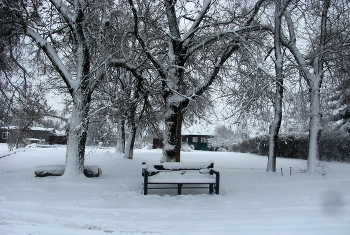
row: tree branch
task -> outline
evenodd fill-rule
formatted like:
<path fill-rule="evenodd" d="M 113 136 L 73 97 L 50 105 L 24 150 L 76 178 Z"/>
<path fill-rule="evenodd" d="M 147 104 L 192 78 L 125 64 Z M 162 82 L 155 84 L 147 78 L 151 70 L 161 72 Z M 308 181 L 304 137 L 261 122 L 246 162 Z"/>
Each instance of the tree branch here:
<path fill-rule="evenodd" d="M 61 15 L 62 15 L 66 22 L 69 26 L 71 30 L 74 34 L 75 35 L 74 25 L 75 19 L 76 18 L 75 14 L 68 9 L 67 5 L 62 2 L 62 0 L 50 0 L 50 1 L 55 7 Z"/>
<path fill-rule="evenodd" d="M 199 43 L 192 46 L 187 52 L 188 56 L 199 49 L 206 46 L 219 40 L 225 36 L 230 35 L 234 35 L 235 37 L 241 33 L 249 32 L 253 31 L 257 31 L 263 29 L 264 29 L 264 27 L 260 25 L 255 25 L 257 26 L 250 26 L 244 27 L 240 29 L 236 30 L 229 30 L 208 36 L 207 39 L 203 40 Z M 269 31 L 271 30 L 270 28 Z"/>
<path fill-rule="evenodd" d="M 192 37 L 197 30 L 205 15 L 208 11 L 210 6 L 211 0 L 203 0 L 203 5 L 201 10 L 191 27 L 184 37 L 183 40 L 184 41 L 188 40 L 191 36 Z"/>
<path fill-rule="evenodd" d="M 235 41 L 233 41 L 226 49 L 220 58 L 217 62 L 214 68 L 212 73 L 206 83 L 205 83 L 201 86 L 198 87 L 193 93 L 188 95 L 189 97 L 194 98 L 195 96 L 199 96 L 203 94 L 211 85 L 213 83 L 224 64 L 230 57 L 234 52 L 240 48 L 237 42 Z"/>
<path fill-rule="evenodd" d="M 290 12 L 289 11 L 285 11 L 285 17 L 288 27 L 288 31 L 291 38 L 288 40 L 286 36 L 284 36 L 281 32 L 281 43 L 290 50 L 296 60 L 306 79 L 308 83 L 311 77 L 311 73 L 310 73 L 306 62 L 296 45 L 296 38 L 294 30 L 294 25 L 292 21 Z"/>
<path fill-rule="evenodd" d="M 54 49 L 45 39 L 32 29 L 28 27 L 26 27 L 25 31 L 26 35 L 32 38 L 36 43 L 40 49 L 42 49 L 49 59 L 56 70 L 61 76 L 67 86 L 69 91 L 71 95 L 73 95 L 73 91 L 76 86 L 77 86 L 76 82 L 72 79 L 72 77 L 70 73 L 59 57 Z"/>
<path fill-rule="evenodd" d="M 161 64 L 151 53 L 147 47 L 146 44 L 141 36 L 140 36 L 138 27 L 139 21 L 138 13 L 136 8 L 134 5 L 132 0 L 129 0 L 129 4 L 131 7 L 134 20 L 134 30 L 133 32 L 141 46 L 143 51 L 146 55 L 149 60 L 150 60 L 157 70 L 160 75 L 163 79 L 166 79 L 167 76 L 165 70 Z"/>
<path fill-rule="evenodd" d="M 178 23 L 175 10 L 175 6 L 176 0 L 165 0 L 165 4 L 166 12 L 168 20 L 170 35 L 171 33 L 171 38 L 174 40 L 180 40 L 181 37 Z"/>
<path fill-rule="evenodd" d="M 247 20 L 245 25 L 247 26 L 251 24 L 252 23 L 260 8 L 262 4 L 265 0 L 259 0 L 255 5 L 253 11 L 253 12 L 248 20 Z"/>

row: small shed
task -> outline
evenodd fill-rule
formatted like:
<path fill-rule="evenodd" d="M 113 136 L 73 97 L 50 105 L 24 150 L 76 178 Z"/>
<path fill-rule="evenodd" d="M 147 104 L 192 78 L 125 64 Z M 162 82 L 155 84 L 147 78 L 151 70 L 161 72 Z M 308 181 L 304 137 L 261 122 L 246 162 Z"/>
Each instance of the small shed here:
<path fill-rule="evenodd" d="M 212 137 L 211 135 L 190 134 L 189 134 L 185 135 L 182 135 L 182 143 L 186 143 L 191 146 L 193 146 L 195 150 L 210 150 L 207 143 L 208 143 L 208 139 Z"/>

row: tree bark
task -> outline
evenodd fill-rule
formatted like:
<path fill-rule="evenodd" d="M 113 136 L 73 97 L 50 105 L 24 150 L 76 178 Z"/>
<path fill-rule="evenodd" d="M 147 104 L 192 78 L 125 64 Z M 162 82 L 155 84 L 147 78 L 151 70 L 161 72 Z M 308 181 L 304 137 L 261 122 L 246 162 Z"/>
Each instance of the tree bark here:
<path fill-rule="evenodd" d="M 178 104 L 168 104 L 168 113 L 165 119 L 165 134 L 164 141 L 163 156 L 160 162 L 180 162 L 181 142 L 181 132 L 182 124 L 183 120 L 184 110 L 187 106 L 190 100 L 186 100 Z"/>
<path fill-rule="evenodd" d="M 86 93 L 84 90 L 80 91 L 74 91 L 76 101 L 74 103 L 74 107 L 71 115 L 69 119 L 69 125 L 67 145 L 66 166 L 64 176 L 68 176 L 83 175 L 84 167 L 85 148 L 88 126 L 89 122 L 88 115 L 90 107 L 90 103 L 91 95 Z"/>
<path fill-rule="evenodd" d="M 267 167 L 267 172 L 276 172 L 276 157 L 277 144 L 282 118 L 282 113 L 283 91 L 283 57 L 281 47 L 280 33 L 281 31 L 281 21 L 283 10 L 281 0 L 276 0 L 275 7 L 275 22 L 274 43 L 275 59 L 276 87 L 276 91 L 274 101 L 274 118 L 270 126 L 269 141 L 269 151 Z"/>
<path fill-rule="evenodd" d="M 321 134 L 322 129 L 320 103 L 320 96 L 321 80 L 322 80 L 320 76 L 314 76 L 312 82 L 310 89 L 311 94 L 310 95 L 310 99 L 311 105 L 310 103 L 311 115 L 310 119 L 309 140 L 308 161 L 307 165 L 307 169 L 308 173 L 315 173 L 317 170 L 317 166 L 319 159 L 319 141 Z"/>
<path fill-rule="evenodd" d="M 316 173 L 319 159 L 319 140 L 321 135 L 322 129 L 322 123 L 320 91 L 322 85 L 324 70 L 324 59 L 325 49 L 327 42 L 326 40 L 327 36 L 327 20 L 328 10 L 330 6 L 330 0 L 323 0 L 320 33 L 320 39 L 318 49 L 318 56 L 314 57 L 313 66 L 314 72 L 309 81 L 310 93 L 311 105 L 310 103 L 311 115 L 310 119 L 309 142 L 308 163 L 307 168 L 308 173 Z"/>
<path fill-rule="evenodd" d="M 116 154 L 121 154 L 125 153 L 125 121 L 123 118 L 118 125 L 118 136 L 116 148 Z"/>
<path fill-rule="evenodd" d="M 136 137 L 136 132 L 137 130 L 135 122 L 131 122 L 129 128 L 129 134 L 125 150 L 125 153 L 124 158 L 129 159 L 133 159 L 133 153 L 134 145 Z"/>

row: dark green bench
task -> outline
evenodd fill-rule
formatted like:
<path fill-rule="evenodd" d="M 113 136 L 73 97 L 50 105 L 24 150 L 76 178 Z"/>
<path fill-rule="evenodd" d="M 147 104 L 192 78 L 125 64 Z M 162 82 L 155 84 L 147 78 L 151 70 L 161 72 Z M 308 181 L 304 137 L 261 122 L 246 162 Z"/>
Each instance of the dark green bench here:
<path fill-rule="evenodd" d="M 142 191 L 144 195 L 148 195 L 148 190 L 153 189 L 176 189 L 179 196 L 184 188 L 189 188 L 193 189 L 200 188 L 208 188 L 210 193 L 214 193 L 219 194 L 219 189 L 220 175 L 218 171 L 214 169 L 214 163 L 211 161 L 207 162 L 191 163 L 185 163 L 171 162 L 156 164 L 148 164 L 145 162 L 142 163 L 142 169 L 143 183 Z"/>

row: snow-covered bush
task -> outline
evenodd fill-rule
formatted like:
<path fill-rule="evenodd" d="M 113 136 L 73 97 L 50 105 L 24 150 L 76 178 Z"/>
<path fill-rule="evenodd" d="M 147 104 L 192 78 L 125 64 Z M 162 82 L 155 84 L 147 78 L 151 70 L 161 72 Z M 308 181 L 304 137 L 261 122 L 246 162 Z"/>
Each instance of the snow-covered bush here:
<path fill-rule="evenodd" d="M 181 150 L 181 151 L 186 152 L 192 152 L 194 149 L 194 147 L 189 145 L 190 144 L 185 143 L 182 143 Z"/>
<path fill-rule="evenodd" d="M 209 138 L 208 141 L 208 147 L 218 151 L 222 151 L 224 150 L 226 151 L 231 150 L 233 145 L 238 143 L 239 141 L 240 143 L 240 135 L 236 133 L 230 129 L 224 126 L 219 126 L 215 128 L 215 133 L 213 138 Z"/>

